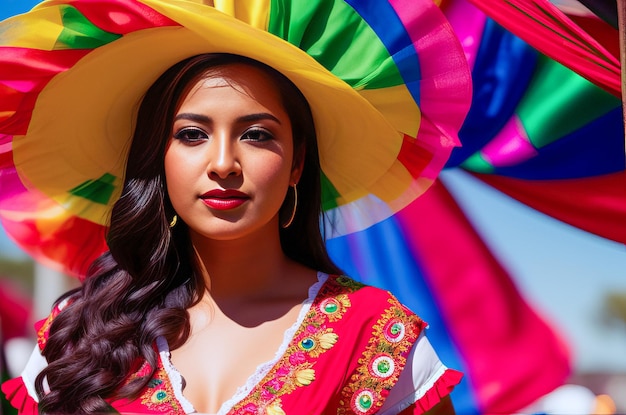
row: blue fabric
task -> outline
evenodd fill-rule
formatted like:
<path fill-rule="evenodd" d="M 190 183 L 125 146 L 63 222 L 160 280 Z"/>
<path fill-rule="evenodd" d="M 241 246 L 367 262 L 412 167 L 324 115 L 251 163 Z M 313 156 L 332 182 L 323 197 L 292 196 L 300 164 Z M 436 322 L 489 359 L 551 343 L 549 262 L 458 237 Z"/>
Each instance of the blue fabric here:
<path fill-rule="evenodd" d="M 454 149 L 449 160 L 446 165 L 447 168 L 458 166 L 470 156 L 478 151 L 498 133 L 515 112 L 516 107 L 527 88 L 533 75 L 538 56 L 538 52 L 520 39 L 504 29 L 491 19 L 487 19 L 472 73 L 473 87 L 473 97 L 469 113 L 459 133 L 462 146 Z"/>
<path fill-rule="evenodd" d="M 463 359 L 450 336 L 450 329 L 443 318 L 441 310 L 426 281 L 422 267 L 407 245 L 401 227 L 396 218 L 392 217 L 373 226 L 364 231 L 333 239 L 327 242 L 329 252 L 335 263 L 351 277 L 364 283 L 391 291 L 397 298 L 430 325 L 426 335 L 442 361 L 449 367 L 466 373 L 464 378 L 451 395 L 457 414 L 468 415 L 480 414 L 476 400 L 471 389 L 470 380 L 466 372 Z"/>
<path fill-rule="evenodd" d="M 571 179 L 598 176 L 622 171 L 626 168 L 624 134 L 622 116 L 622 108 L 618 107 L 601 117 L 568 135 L 537 150 L 539 155 L 526 161 L 513 166 L 502 168 L 495 168 L 494 174 L 498 175 L 531 180 L 542 180 Z"/>
<path fill-rule="evenodd" d="M 420 99 L 419 79 L 421 78 L 420 64 L 416 49 L 408 46 L 413 44 L 411 37 L 407 32 L 402 22 L 393 8 L 393 6 L 386 1 L 378 0 L 345 0 L 368 24 L 380 39 L 393 59 L 408 89 L 416 103 L 419 105 Z"/>

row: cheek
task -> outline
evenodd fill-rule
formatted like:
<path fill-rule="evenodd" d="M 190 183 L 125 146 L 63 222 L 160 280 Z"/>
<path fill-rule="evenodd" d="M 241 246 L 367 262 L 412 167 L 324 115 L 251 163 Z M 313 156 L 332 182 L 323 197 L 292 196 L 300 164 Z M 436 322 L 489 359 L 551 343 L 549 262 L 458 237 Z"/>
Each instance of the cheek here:
<path fill-rule="evenodd" d="M 177 168 L 179 164 L 171 154 L 170 152 L 167 152 L 165 156 L 164 163 L 164 168 L 166 181 L 166 185 L 168 189 L 168 191 L 175 187 L 175 182 L 179 179 L 180 173 Z"/>
<path fill-rule="evenodd" d="M 291 169 L 291 163 L 286 163 L 282 157 L 277 156 L 270 158 L 266 158 L 265 160 L 256 162 L 253 168 L 254 172 L 255 181 L 260 184 L 262 183 L 272 187 L 280 187 L 284 183 L 288 183 L 290 179 Z"/>
<path fill-rule="evenodd" d="M 177 202 L 188 190 L 191 181 L 191 176 L 193 169 L 192 164 L 187 161 L 174 151 L 168 150 L 165 155 L 164 162 L 165 180 L 166 188 L 172 203 L 176 208 Z"/>

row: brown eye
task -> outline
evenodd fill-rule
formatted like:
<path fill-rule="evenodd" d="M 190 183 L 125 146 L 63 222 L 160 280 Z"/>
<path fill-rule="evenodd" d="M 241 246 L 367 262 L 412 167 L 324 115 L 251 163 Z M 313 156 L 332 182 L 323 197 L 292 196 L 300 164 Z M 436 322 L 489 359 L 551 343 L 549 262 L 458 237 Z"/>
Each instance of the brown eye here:
<path fill-rule="evenodd" d="M 175 139 L 183 141 L 183 142 L 192 143 L 208 139 L 208 134 L 201 129 L 197 128 L 187 127 L 189 128 L 184 128 L 178 131 L 174 136 Z"/>
<path fill-rule="evenodd" d="M 273 135 L 267 131 L 263 129 L 250 129 L 244 133 L 241 137 L 242 140 L 259 141 L 265 141 L 273 139 Z"/>

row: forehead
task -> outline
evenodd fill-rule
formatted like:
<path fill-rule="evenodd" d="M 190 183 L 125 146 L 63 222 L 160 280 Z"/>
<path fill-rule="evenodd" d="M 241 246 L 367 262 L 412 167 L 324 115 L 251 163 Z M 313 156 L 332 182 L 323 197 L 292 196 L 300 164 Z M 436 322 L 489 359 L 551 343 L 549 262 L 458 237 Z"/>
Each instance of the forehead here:
<path fill-rule="evenodd" d="M 275 79 L 263 69 L 250 65 L 238 63 L 224 65 L 208 69 L 190 86 L 190 92 L 196 91 L 200 89 L 207 89 L 230 87 L 237 91 L 256 99 L 263 97 L 282 101 L 280 91 Z"/>
<path fill-rule="evenodd" d="M 235 92 L 245 99 L 250 99 L 265 107 L 288 117 L 282 93 L 275 78 L 264 69 L 243 63 L 234 63 L 210 68 L 206 70 L 188 84 L 180 98 L 178 109 L 192 102 L 201 102 L 205 99 L 231 99 L 231 93 Z"/>

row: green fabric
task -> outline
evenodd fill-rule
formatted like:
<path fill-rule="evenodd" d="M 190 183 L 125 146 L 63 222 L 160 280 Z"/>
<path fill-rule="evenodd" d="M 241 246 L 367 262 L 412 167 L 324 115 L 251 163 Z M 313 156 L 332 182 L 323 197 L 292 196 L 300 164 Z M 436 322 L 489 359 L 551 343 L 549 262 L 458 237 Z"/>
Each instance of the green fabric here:
<path fill-rule="evenodd" d="M 334 74 L 354 88 L 374 89 L 405 84 L 391 56 L 376 34 L 358 14 L 345 1 L 311 0 L 295 2 L 286 2 L 282 0 L 273 0 L 271 4 L 268 28 L 269 32 L 288 41 L 304 50 Z"/>
<path fill-rule="evenodd" d="M 537 149 L 547 145 L 578 129 L 620 105 L 618 99 L 555 61 L 542 57 L 539 62 L 530 87 L 520 103 L 516 111 L 528 135 L 530 141 Z"/>
<path fill-rule="evenodd" d="M 123 36 L 107 32 L 98 28 L 74 7 L 66 5 L 59 6 L 64 27 L 59 37 L 54 49 L 93 49 L 109 43 Z"/>
<path fill-rule="evenodd" d="M 337 199 L 340 195 L 328 178 L 322 173 L 321 176 L 321 180 L 322 204 L 322 210 L 325 211 L 338 207 Z"/>
<path fill-rule="evenodd" d="M 106 205 L 110 200 L 115 189 L 114 183 L 116 178 L 113 174 L 105 173 L 103 176 L 96 180 L 90 180 L 70 190 L 69 193 L 75 196 L 81 197 L 94 202 Z"/>
<path fill-rule="evenodd" d="M 480 152 L 476 152 L 466 159 L 461 165 L 465 169 L 475 172 L 479 173 L 490 174 L 494 172 L 494 167 L 487 161 L 483 158 Z"/>

